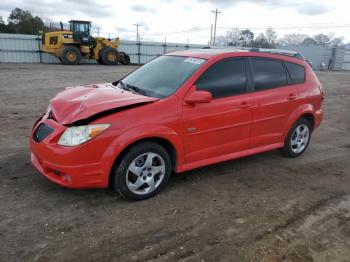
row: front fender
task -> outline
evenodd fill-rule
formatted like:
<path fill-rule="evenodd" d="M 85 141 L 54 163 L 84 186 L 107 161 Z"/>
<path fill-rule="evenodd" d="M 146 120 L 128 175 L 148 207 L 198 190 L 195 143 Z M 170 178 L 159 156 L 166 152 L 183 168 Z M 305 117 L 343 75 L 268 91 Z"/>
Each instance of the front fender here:
<path fill-rule="evenodd" d="M 130 145 L 138 141 L 149 138 L 161 138 L 166 140 L 172 144 L 176 152 L 177 160 L 177 166 L 184 162 L 184 156 L 183 147 L 179 146 L 182 144 L 181 137 L 177 132 L 170 128 L 165 126 L 149 125 L 143 125 L 131 129 L 125 132 L 116 138 L 111 144 L 106 151 L 103 158 L 107 160 L 106 165 L 106 173 L 109 174 L 117 157 L 119 156 L 122 151 Z"/>
<path fill-rule="evenodd" d="M 303 115 L 309 113 L 313 115 L 315 118 L 315 112 L 314 107 L 310 104 L 306 104 L 302 105 L 293 111 L 292 115 L 291 113 L 290 115 L 284 126 L 283 131 L 283 142 L 287 136 L 289 131 L 292 126 L 296 121 L 299 118 Z"/>

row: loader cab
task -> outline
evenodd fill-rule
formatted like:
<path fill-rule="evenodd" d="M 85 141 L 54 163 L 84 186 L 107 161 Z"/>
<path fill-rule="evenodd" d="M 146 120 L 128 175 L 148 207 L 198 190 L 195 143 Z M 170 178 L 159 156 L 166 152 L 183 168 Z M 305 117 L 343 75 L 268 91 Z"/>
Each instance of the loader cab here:
<path fill-rule="evenodd" d="M 68 23 L 70 23 L 70 31 L 74 32 L 73 33 L 73 38 L 75 42 L 78 42 L 83 45 L 89 45 L 93 44 L 93 39 L 90 35 L 91 23 L 92 22 L 88 21 L 72 20 Z"/>

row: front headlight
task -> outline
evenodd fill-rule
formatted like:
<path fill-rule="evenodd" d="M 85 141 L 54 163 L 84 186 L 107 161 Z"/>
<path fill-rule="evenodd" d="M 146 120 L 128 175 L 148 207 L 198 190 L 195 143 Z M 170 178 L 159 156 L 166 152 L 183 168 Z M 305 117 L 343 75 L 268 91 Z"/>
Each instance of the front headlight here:
<path fill-rule="evenodd" d="M 93 138 L 101 133 L 105 130 L 111 125 L 109 124 L 98 124 L 94 125 L 90 125 L 80 126 L 71 127 L 67 128 L 60 138 L 58 142 L 59 145 L 66 146 L 76 146 L 81 144 Z"/>

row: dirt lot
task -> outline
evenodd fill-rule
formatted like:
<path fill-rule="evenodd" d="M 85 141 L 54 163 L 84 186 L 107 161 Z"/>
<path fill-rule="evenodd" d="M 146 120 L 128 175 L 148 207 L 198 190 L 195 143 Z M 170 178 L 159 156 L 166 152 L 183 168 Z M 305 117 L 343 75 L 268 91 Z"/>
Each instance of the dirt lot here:
<path fill-rule="evenodd" d="M 322 126 L 314 133 L 310 147 L 302 157 L 295 159 L 285 159 L 275 151 L 223 163 L 173 176 L 167 188 L 157 197 L 141 202 L 127 202 L 109 190 L 68 190 L 55 185 L 40 175 L 30 164 L 27 142 L 29 132 L 39 113 L 46 109 L 49 99 L 65 86 L 115 80 L 134 68 L 124 66 L 112 67 L 89 65 L 74 66 L 50 65 L 26 65 L 0 64 L 0 260 L 5 261 L 215 261 L 332 261 L 350 261 L 350 72 L 319 72 L 319 78 L 326 88 L 325 119 Z"/>

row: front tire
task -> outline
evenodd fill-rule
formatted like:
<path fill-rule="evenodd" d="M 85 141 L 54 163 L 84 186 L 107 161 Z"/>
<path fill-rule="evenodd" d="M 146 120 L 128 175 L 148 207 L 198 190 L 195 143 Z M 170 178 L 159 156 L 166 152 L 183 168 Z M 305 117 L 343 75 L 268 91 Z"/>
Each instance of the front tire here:
<path fill-rule="evenodd" d="M 112 185 L 115 190 L 120 193 L 120 195 L 127 199 L 136 200 L 143 200 L 151 197 L 155 195 L 166 185 L 171 173 L 171 161 L 169 155 L 165 149 L 157 143 L 151 142 L 142 142 L 131 147 L 124 155 L 121 160 L 116 163 L 113 169 L 113 176 Z"/>
<path fill-rule="evenodd" d="M 79 49 L 75 46 L 68 46 L 64 48 L 62 52 L 61 59 L 60 59 L 63 64 L 68 65 L 76 65 L 80 63 L 81 59 L 81 54 Z"/>
<path fill-rule="evenodd" d="M 297 120 L 289 131 L 284 143 L 284 147 L 280 150 L 282 154 L 283 155 L 287 157 L 297 157 L 304 153 L 308 146 L 310 142 L 311 138 L 311 134 L 312 128 L 310 123 L 307 119 L 303 118 L 301 118 Z"/>
<path fill-rule="evenodd" d="M 106 47 L 102 50 L 101 59 L 103 63 L 103 64 L 108 65 L 117 65 L 118 63 L 118 53 L 115 49 L 108 47 Z"/>

